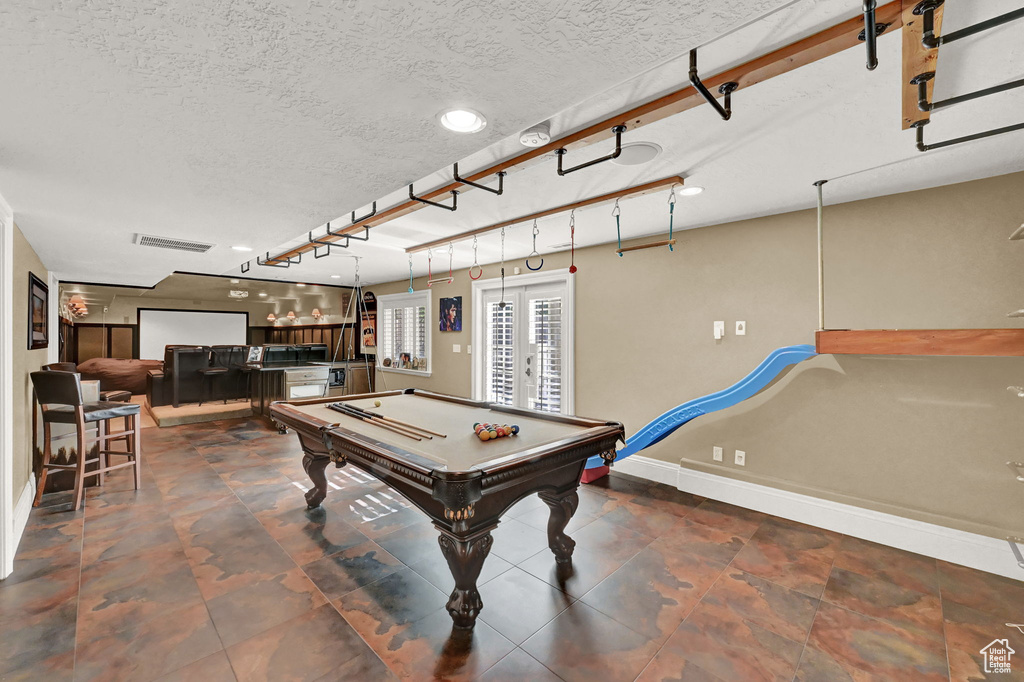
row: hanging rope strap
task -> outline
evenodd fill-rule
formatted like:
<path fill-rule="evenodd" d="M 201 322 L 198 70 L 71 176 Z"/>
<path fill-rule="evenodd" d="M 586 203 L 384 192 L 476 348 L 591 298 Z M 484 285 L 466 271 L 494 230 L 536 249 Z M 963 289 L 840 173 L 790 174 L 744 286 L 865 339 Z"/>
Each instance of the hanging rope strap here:
<path fill-rule="evenodd" d="M 477 253 L 478 245 L 476 236 L 474 236 L 473 241 L 474 262 L 469 271 L 470 278 L 475 281 L 481 277 L 483 273 L 482 267 L 478 263 Z M 478 274 L 474 277 L 473 272 L 474 268 L 478 269 Z"/>
<path fill-rule="evenodd" d="M 504 226 L 501 230 L 501 266 L 500 270 L 501 284 L 501 299 L 499 303 L 499 309 L 503 309 L 507 306 L 504 300 L 504 288 L 505 278 L 504 255 L 505 229 Z"/>
<path fill-rule="evenodd" d="M 453 280 L 453 243 L 449 242 L 448 254 L 449 256 L 449 271 L 448 284 L 452 284 Z"/>
<path fill-rule="evenodd" d="M 674 206 L 675 208 L 676 199 L 674 191 L 674 186 L 670 188 L 669 207 L 670 218 L 669 223 L 668 244 L 670 251 L 674 251 L 674 245 L 675 241 L 673 237 Z"/>
<path fill-rule="evenodd" d="M 570 214 L 570 224 L 571 246 L 571 264 L 569 270 L 570 274 L 575 274 L 578 269 L 574 264 L 575 244 L 574 238 L 575 234 L 575 216 L 574 218 L 575 209 L 573 209 Z"/>
<path fill-rule="evenodd" d="M 544 264 L 544 260 L 541 256 L 540 264 L 536 267 L 531 266 L 530 259 L 540 255 L 536 247 L 536 241 L 539 231 L 536 220 L 533 221 L 533 250 L 526 260 L 526 265 L 529 270 L 533 271 L 537 271 L 541 270 Z"/>
<path fill-rule="evenodd" d="M 618 199 L 616 199 L 612 214 L 615 218 L 617 234 L 618 254 L 620 258 L 623 257 L 623 253 L 621 252 L 622 246 L 621 234 L 620 217 L 621 212 Z"/>
<path fill-rule="evenodd" d="M 413 282 L 413 269 L 412 256 L 410 253 L 408 258 L 409 264 L 409 282 L 408 293 L 414 293 Z"/>

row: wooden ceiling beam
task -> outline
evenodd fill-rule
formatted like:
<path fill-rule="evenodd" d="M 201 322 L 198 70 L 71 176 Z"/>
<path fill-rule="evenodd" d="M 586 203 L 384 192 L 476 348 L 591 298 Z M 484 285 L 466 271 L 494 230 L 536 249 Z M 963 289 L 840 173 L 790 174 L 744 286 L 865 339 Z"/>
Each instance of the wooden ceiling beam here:
<path fill-rule="evenodd" d="M 919 110 L 918 103 L 918 86 L 911 82 L 919 74 L 936 71 L 939 48 L 928 49 L 923 44 L 922 16 L 913 14 L 914 8 L 920 4 L 921 0 L 902 0 L 902 129 L 907 130 L 917 121 L 930 119 L 930 113 Z M 935 34 L 941 35 L 943 7 L 939 6 L 934 12 Z M 931 79 L 927 84 L 929 101 L 934 101 L 932 96 L 935 80 Z"/>
<path fill-rule="evenodd" d="M 522 216 L 458 234 L 448 238 L 441 239 L 407 248 L 406 252 L 412 254 L 456 242 L 462 241 L 499 229 L 520 223 L 524 223 L 576 209 L 598 205 L 612 202 L 618 199 L 625 199 L 641 196 L 668 189 L 675 185 L 682 186 L 685 180 L 679 176 L 671 176 L 666 178 L 624 189 L 596 196 Z"/>
<path fill-rule="evenodd" d="M 629 132 L 706 103 L 696 88 L 688 86 L 605 119 L 540 147 L 532 149 L 466 176 L 467 180 L 478 183 L 486 181 L 500 171 L 511 172 L 529 167 L 561 148 L 572 150 L 612 138 L 614 126 L 624 125 Z M 713 76 L 703 78 L 704 85 L 713 92 L 725 82 L 737 82 L 739 91 L 861 44 L 858 35 L 863 29 L 863 15 L 858 13 L 851 18 Z M 376 227 L 423 208 L 424 203 L 408 200 L 335 232 L 335 236 L 324 237 L 323 241 L 338 241 L 344 234 L 358 234 L 368 227 Z M 889 31 L 901 28 L 903 19 L 903 0 L 893 0 L 876 9 L 876 22 L 888 24 Z M 452 191 L 467 192 L 471 187 L 456 182 L 452 182 L 420 195 L 423 199 L 436 200 L 449 197 Z M 283 261 L 312 250 L 312 245 L 307 244 L 291 249 L 267 260 L 271 262 Z"/>

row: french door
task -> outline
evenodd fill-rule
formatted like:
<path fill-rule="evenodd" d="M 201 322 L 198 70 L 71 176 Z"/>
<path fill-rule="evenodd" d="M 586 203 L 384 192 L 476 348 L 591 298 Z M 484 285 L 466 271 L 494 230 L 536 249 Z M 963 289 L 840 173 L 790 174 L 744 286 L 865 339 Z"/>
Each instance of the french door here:
<path fill-rule="evenodd" d="M 476 349 L 474 356 L 474 395 L 479 399 L 506 405 L 566 414 L 573 413 L 572 366 L 573 341 L 572 298 L 572 279 L 566 273 L 542 276 L 530 275 L 506 278 L 504 290 L 492 280 L 474 285 L 474 318 L 482 323 L 475 325 Z"/>

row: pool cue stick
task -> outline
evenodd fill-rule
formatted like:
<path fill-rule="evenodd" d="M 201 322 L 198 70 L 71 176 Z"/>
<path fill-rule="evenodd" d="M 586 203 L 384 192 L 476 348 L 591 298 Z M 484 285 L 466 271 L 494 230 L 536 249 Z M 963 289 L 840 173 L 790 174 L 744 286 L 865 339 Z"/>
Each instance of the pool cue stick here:
<path fill-rule="evenodd" d="M 372 414 L 350 405 L 343 404 L 342 408 L 347 411 L 363 418 L 370 422 L 381 426 L 385 426 L 392 430 L 396 430 L 421 438 L 432 439 L 432 436 L 420 433 L 404 426 L 393 424 L 386 424 L 378 415 Z"/>
<path fill-rule="evenodd" d="M 420 426 L 377 413 L 352 405 L 348 407 L 361 413 L 380 419 L 400 425 L 404 427 L 435 436 L 447 438 L 446 434 L 433 431 Z"/>
<path fill-rule="evenodd" d="M 422 437 L 400 428 L 358 413 L 350 410 L 343 406 L 336 404 L 329 404 L 328 408 L 351 417 L 374 424 L 378 426 L 415 440 L 421 441 Z"/>

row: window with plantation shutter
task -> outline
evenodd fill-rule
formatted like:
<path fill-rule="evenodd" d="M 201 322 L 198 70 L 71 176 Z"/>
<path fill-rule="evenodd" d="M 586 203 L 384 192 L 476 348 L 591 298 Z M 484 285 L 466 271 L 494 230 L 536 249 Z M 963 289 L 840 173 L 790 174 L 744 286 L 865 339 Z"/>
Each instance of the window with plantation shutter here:
<path fill-rule="evenodd" d="M 392 371 L 430 375 L 430 338 L 431 300 L 429 291 L 406 294 L 383 295 L 378 297 L 377 340 L 376 356 L 379 370 Z"/>
<path fill-rule="evenodd" d="M 529 342 L 533 354 L 536 370 L 535 383 L 529 397 L 529 408 L 551 412 L 561 412 L 562 380 L 563 375 L 562 368 L 562 297 L 533 298 L 528 295 L 530 307 Z"/>

